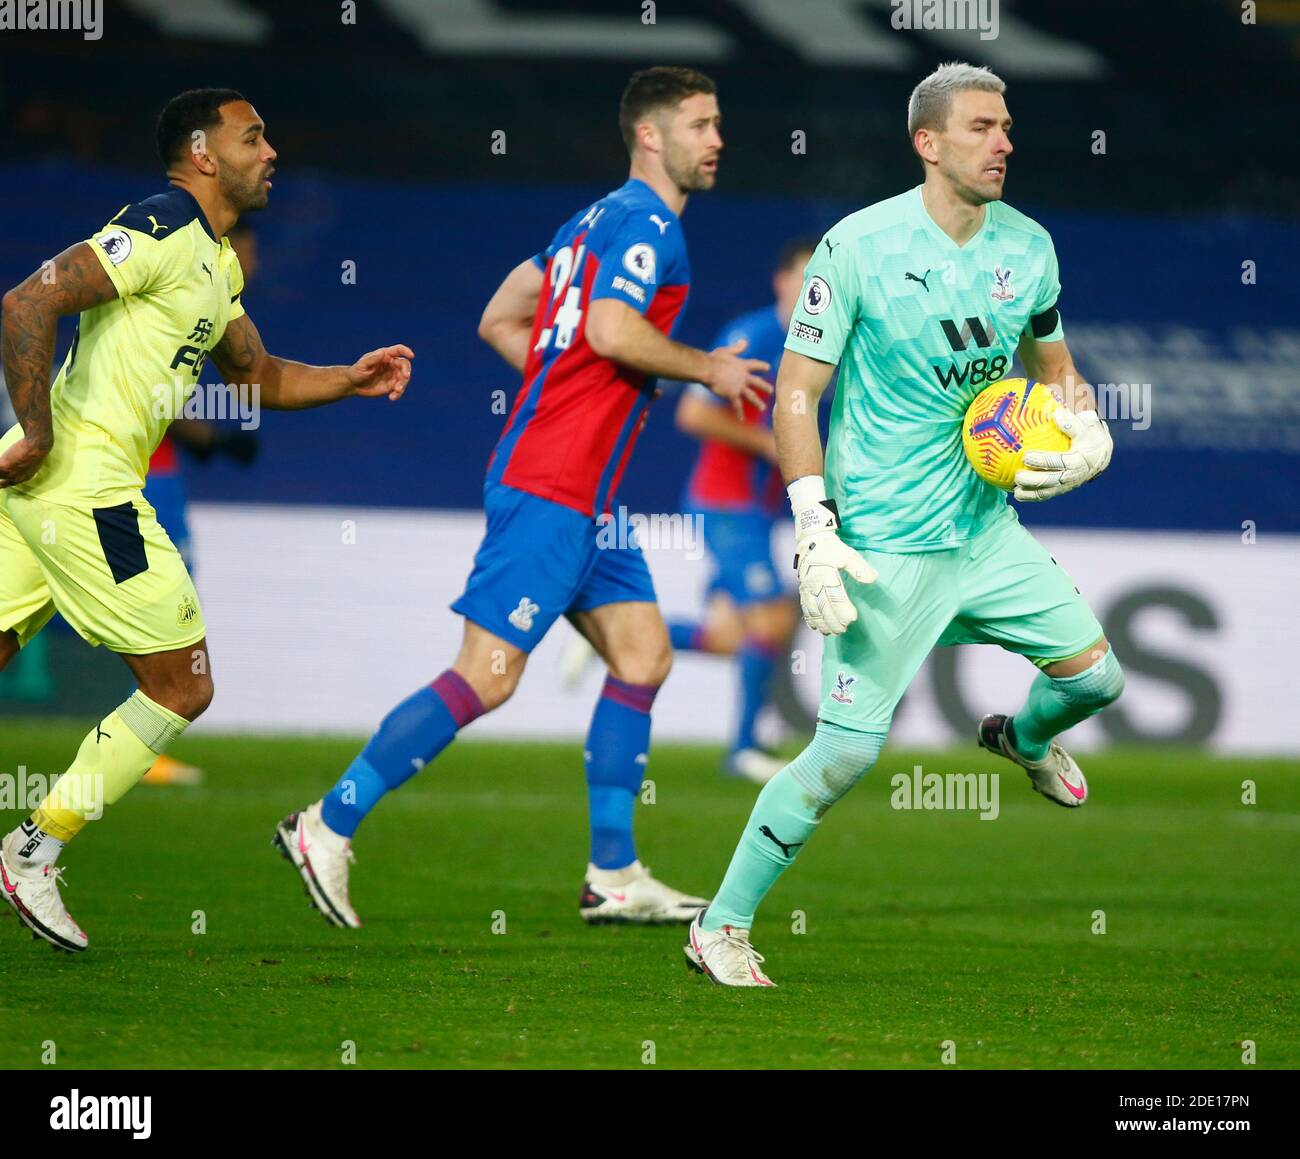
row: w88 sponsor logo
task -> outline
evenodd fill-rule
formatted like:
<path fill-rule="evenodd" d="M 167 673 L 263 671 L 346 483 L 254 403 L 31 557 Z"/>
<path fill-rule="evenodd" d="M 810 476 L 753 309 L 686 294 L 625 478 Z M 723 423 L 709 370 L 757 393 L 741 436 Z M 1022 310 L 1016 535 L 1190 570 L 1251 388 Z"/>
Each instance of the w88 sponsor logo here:
<path fill-rule="evenodd" d="M 970 386 L 978 388 L 987 383 L 995 382 L 1004 376 L 1009 366 L 1009 357 L 1000 353 L 990 357 L 984 354 L 960 366 L 954 361 L 949 362 L 946 367 L 931 363 L 939 384 L 946 392 L 954 383 L 960 387 Z M 953 319 L 940 319 L 939 324 L 952 351 L 958 355 L 963 355 L 973 341 L 976 349 L 991 349 L 997 340 L 997 330 L 994 318 L 965 317 L 960 328 Z"/>
<path fill-rule="evenodd" d="M 955 362 L 950 362 L 946 367 L 938 365 L 932 366 L 939 384 L 946 392 L 954 383 L 959 387 L 969 386 L 978 388 L 985 384 L 995 382 L 1004 377 L 1009 365 L 1009 358 L 1001 353 L 990 358 L 986 357 L 976 358 L 959 367 Z"/>

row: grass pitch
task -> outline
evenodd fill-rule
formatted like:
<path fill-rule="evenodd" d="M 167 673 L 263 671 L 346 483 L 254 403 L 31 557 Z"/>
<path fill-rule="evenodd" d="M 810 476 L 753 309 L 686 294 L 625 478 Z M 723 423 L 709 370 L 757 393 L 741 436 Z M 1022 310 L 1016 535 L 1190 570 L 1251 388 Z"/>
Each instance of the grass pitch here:
<path fill-rule="evenodd" d="M 355 742 L 186 736 L 177 755 L 208 769 L 203 789 L 138 787 L 67 850 L 65 897 L 92 944 L 76 958 L 31 941 L 6 907 L 0 920 L 0 1067 L 37 1067 L 52 1040 L 60 1067 L 340 1068 L 349 1042 L 358 1067 L 834 1067 L 938 1068 L 947 1042 L 959 1067 L 1241 1068 L 1243 1039 L 1255 1042 L 1259 1068 L 1300 1066 L 1294 999 L 1299 966 L 1300 761 L 1225 761 L 1177 751 L 1112 752 L 1084 760 L 1094 796 L 1084 809 L 1070 813 L 1033 794 L 1020 771 L 974 748 L 920 755 L 887 749 L 875 771 L 829 814 L 815 838 L 768 898 L 753 936 L 779 989 L 727 992 L 685 969 L 680 928 L 585 928 L 576 913 L 586 851 L 585 794 L 579 746 L 461 742 L 381 806 L 358 834 L 353 900 L 367 925 L 360 931 L 334 930 L 308 908 L 296 874 L 269 846 L 275 820 L 321 795 L 358 748 Z M 657 800 L 637 807 L 641 856 L 666 882 L 707 895 L 719 882 L 757 790 L 717 776 L 717 750 L 657 745 L 649 769 Z M 892 810 L 890 777 L 921 764 L 927 772 L 1001 772 L 1000 815 Z M 4 721 L 0 772 L 64 768 L 86 726 Z M 1243 780 L 1255 781 L 1258 804 L 1242 804 Z"/>

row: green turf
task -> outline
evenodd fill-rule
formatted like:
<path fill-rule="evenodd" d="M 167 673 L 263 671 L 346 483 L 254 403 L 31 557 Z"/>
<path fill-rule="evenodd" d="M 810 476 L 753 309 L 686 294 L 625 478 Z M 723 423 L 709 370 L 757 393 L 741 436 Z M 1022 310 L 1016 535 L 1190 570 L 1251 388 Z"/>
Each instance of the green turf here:
<path fill-rule="evenodd" d="M 49 1039 L 62 1067 L 340 1067 L 344 1041 L 355 1042 L 357 1067 L 640 1067 L 651 1048 L 658 1067 L 939 1067 L 945 1041 L 962 1067 L 1241 1067 L 1243 1040 L 1255 1041 L 1259 1068 L 1300 1065 L 1296 1014 L 1300 763 L 1216 760 L 1177 751 L 1112 753 L 1086 761 L 1094 799 L 1070 813 L 1034 795 L 1019 771 L 973 749 L 921 755 L 888 750 L 873 774 L 830 814 L 813 842 L 769 897 L 754 934 L 779 990 L 726 991 L 685 970 L 679 929 L 585 928 L 575 910 L 585 857 L 585 794 L 577 745 L 459 744 L 381 807 L 360 832 L 352 898 L 367 924 L 360 932 L 334 930 L 308 908 L 296 876 L 268 844 L 275 820 L 320 795 L 355 751 L 353 742 L 196 737 L 183 740 L 179 754 L 209 770 L 205 789 L 139 787 L 78 839 L 65 858 L 69 907 L 92 938 L 89 952 L 72 958 L 31 941 L 7 910 L 0 920 L 0 1066 L 36 1067 Z M 650 765 L 657 801 L 638 810 L 642 856 L 668 883 L 706 893 L 719 883 L 755 790 L 717 776 L 715 750 L 660 745 Z M 1001 771 L 1001 816 L 891 810 L 889 777 L 918 763 L 936 772 Z M 83 727 L 5 721 L 0 772 L 62 768 Z M 1240 803 L 1245 778 L 1257 782 L 1258 805 Z M 1092 933 L 1095 910 L 1105 911 L 1106 934 Z M 206 916 L 206 933 L 192 933 L 196 910 Z M 806 933 L 793 932 L 795 910 L 805 914 Z"/>

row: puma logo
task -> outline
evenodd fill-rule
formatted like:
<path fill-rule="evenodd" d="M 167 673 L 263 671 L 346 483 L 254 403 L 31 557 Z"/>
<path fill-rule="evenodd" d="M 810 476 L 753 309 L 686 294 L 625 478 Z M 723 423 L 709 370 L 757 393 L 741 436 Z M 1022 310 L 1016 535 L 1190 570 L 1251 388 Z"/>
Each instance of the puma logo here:
<path fill-rule="evenodd" d="M 103 731 L 101 727 L 102 721 L 96 724 L 96 743 L 98 744 L 101 738 L 112 739 L 111 735 Z"/>
<path fill-rule="evenodd" d="M 931 270 L 928 268 L 923 276 L 918 276 L 910 272 L 905 272 L 905 280 L 911 280 L 922 284 L 928 294 L 928 285 L 927 280 Z"/>
<path fill-rule="evenodd" d="M 150 223 L 151 221 L 151 234 L 155 234 L 161 230 L 169 229 L 169 226 L 159 224 L 155 216 L 151 214 L 145 216 Z"/>
<path fill-rule="evenodd" d="M 764 825 L 760 827 L 760 833 L 765 836 L 781 848 L 784 856 L 788 859 L 792 859 L 793 855 L 790 850 L 801 846 L 804 842 L 794 843 L 785 843 L 775 836 L 772 830 L 768 826 Z"/>

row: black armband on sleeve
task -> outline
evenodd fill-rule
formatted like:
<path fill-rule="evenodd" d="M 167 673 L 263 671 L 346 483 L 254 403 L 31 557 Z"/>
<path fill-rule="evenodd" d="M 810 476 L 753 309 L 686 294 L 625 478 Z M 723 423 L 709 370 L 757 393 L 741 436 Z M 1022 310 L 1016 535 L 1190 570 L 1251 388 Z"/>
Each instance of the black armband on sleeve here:
<path fill-rule="evenodd" d="M 1059 313 L 1055 305 L 1047 310 L 1030 318 L 1030 324 L 1032 336 L 1037 339 L 1052 333 L 1056 328 L 1059 322 Z"/>

